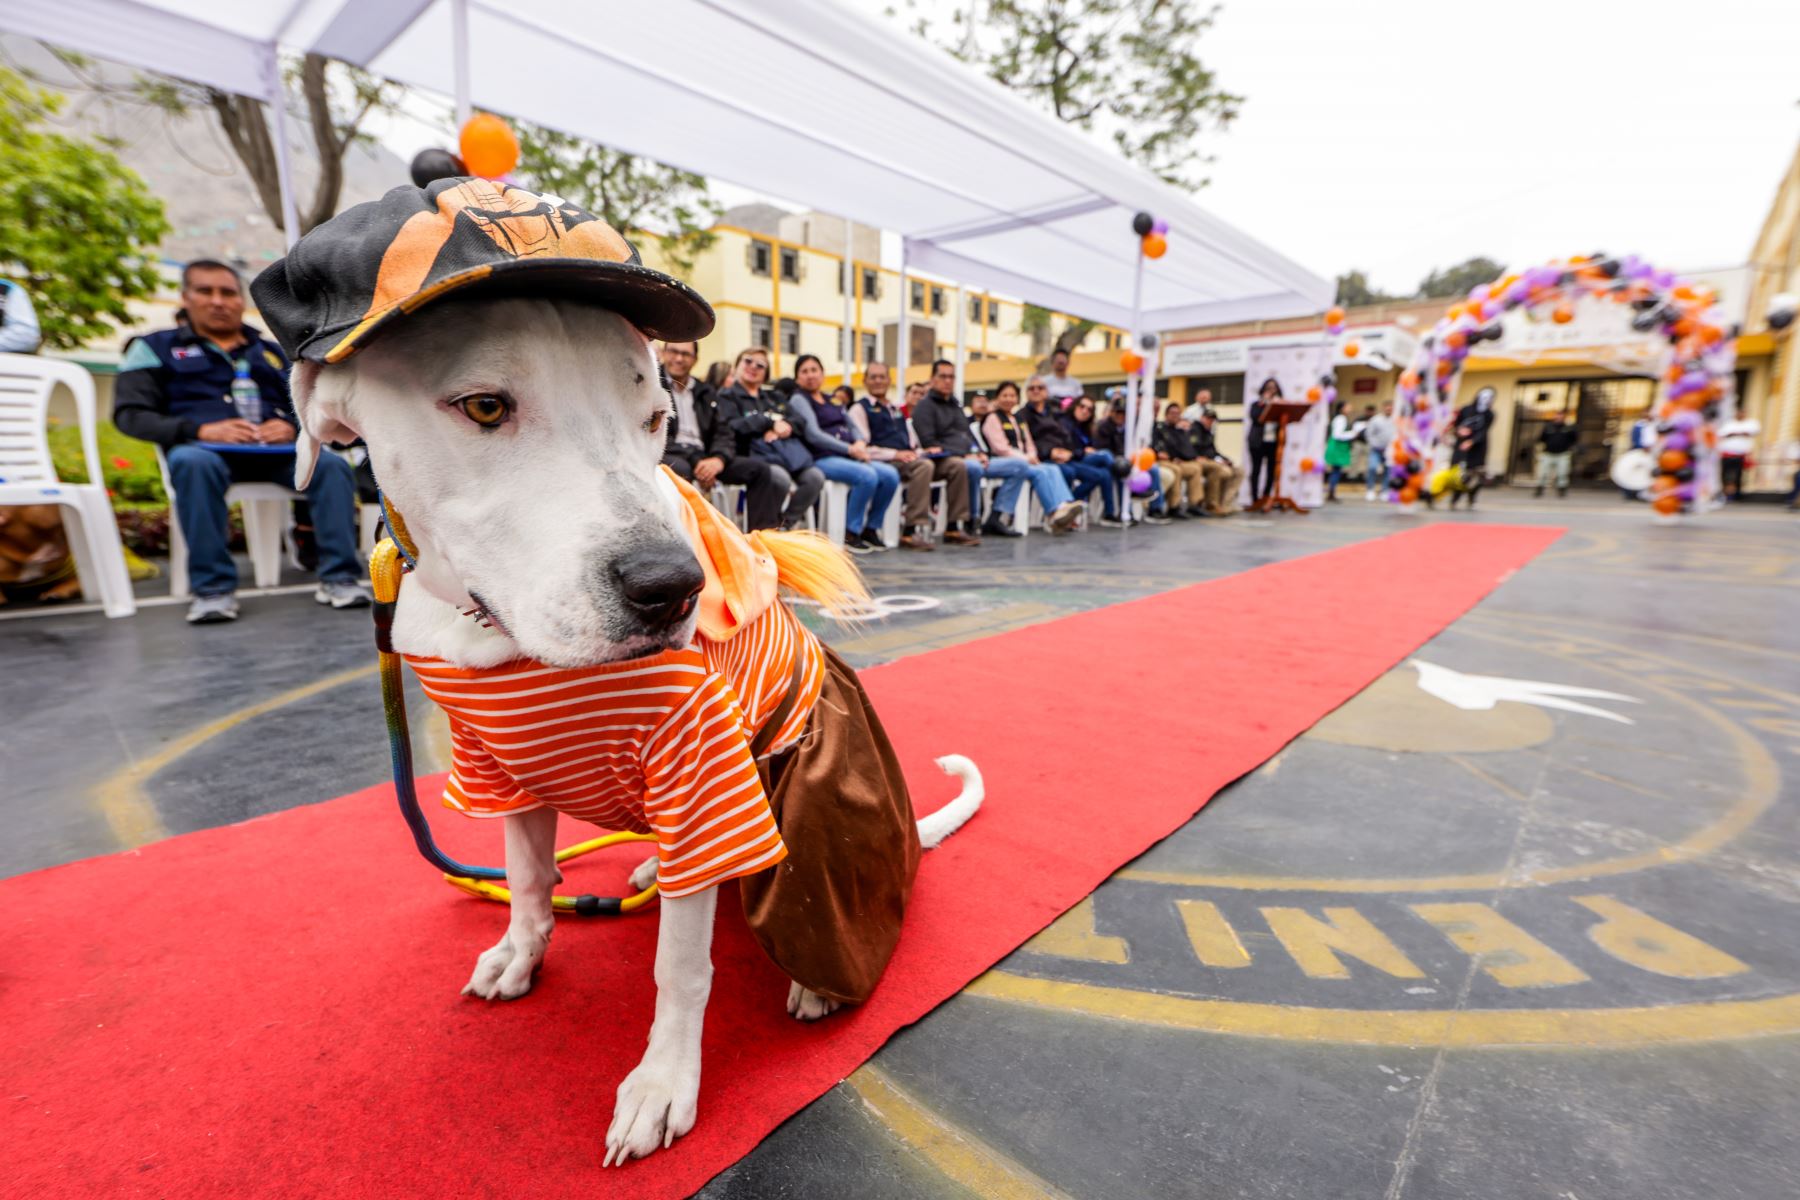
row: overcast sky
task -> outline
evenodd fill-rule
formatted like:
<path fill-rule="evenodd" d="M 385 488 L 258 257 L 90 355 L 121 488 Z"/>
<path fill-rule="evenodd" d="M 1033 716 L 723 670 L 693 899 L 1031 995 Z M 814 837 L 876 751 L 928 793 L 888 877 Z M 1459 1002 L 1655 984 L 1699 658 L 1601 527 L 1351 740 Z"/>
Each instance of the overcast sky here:
<path fill-rule="evenodd" d="M 1591 251 L 1635 252 L 1678 267 L 1697 268 L 1743 263 L 1800 138 L 1800 0 L 1708 0 L 1701 4 L 1645 0 L 1515 0 L 1469 4 L 1436 0 L 1226 0 L 1202 58 L 1247 104 L 1229 132 L 1209 140 L 1217 160 L 1199 202 L 1324 276 L 1361 266 L 1387 291 L 1409 292 L 1430 269 L 1478 254 L 1518 262 Z"/>

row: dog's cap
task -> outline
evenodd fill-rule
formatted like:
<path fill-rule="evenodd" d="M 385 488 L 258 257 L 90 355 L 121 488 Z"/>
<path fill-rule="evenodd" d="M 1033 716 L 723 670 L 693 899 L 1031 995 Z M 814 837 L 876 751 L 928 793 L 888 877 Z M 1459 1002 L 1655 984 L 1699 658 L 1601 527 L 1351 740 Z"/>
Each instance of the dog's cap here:
<path fill-rule="evenodd" d="M 334 364 L 345 360 L 391 324 L 443 297 L 475 293 L 522 296 L 566 296 L 617 311 L 648 337 L 683 341 L 703 339 L 714 327 L 714 311 L 693 288 L 643 265 L 633 245 L 605 222 L 563 199 L 480 178 L 447 178 L 423 188 L 398 186 L 379 199 L 354 206 L 307 233 L 286 257 L 261 272 L 250 287 L 260 313 L 291 358 Z"/>

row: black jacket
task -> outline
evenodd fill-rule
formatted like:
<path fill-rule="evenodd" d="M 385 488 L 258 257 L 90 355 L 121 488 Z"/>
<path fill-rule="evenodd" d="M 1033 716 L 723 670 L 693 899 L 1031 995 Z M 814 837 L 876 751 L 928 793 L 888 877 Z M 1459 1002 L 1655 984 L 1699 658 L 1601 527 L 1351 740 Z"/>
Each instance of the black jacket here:
<path fill-rule="evenodd" d="M 1546 426 L 1540 435 L 1539 441 L 1545 453 L 1563 453 L 1574 449 L 1579 440 L 1579 430 L 1573 425 L 1552 424 Z"/>
<path fill-rule="evenodd" d="M 1052 463 L 1052 450 L 1061 449 L 1076 455 L 1075 446 L 1071 441 L 1057 411 L 1047 404 L 1041 412 L 1028 403 L 1024 408 L 1017 410 L 1017 414 L 1024 422 L 1031 435 L 1041 462 Z"/>
<path fill-rule="evenodd" d="M 288 362 L 278 345 L 247 324 L 241 329 L 247 343 L 227 356 L 187 326 L 153 332 L 137 340 L 143 349 L 128 354 L 127 366 L 142 355 L 146 364 L 121 371 L 116 378 L 113 421 L 125 434 L 169 448 L 197 439 L 199 426 L 240 416 L 231 399 L 237 360 L 242 360 L 261 394 L 264 419 L 280 418 L 299 428 L 287 385 Z"/>
<path fill-rule="evenodd" d="M 1153 429 L 1152 448 L 1160 455 L 1165 455 L 1173 461 L 1196 461 L 1201 457 L 1190 432 L 1167 422 L 1158 422 Z"/>
<path fill-rule="evenodd" d="M 797 427 L 792 436 L 772 442 L 765 442 L 763 436 L 772 429 L 777 419 L 796 425 L 784 397 L 765 386 L 755 396 L 736 384 L 720 392 L 717 398 L 715 420 L 732 431 L 737 456 L 758 457 L 795 473 L 813 465 L 813 456 L 801 439 Z"/>
<path fill-rule="evenodd" d="M 941 447 L 947 456 L 964 456 L 977 452 L 974 437 L 969 427 L 969 419 L 960 404 L 950 397 L 928 390 L 912 413 L 913 427 L 921 448 Z"/>
<path fill-rule="evenodd" d="M 736 438 L 729 422 L 720 419 L 718 400 L 714 390 L 704 382 L 696 379 L 693 383 L 693 405 L 698 426 L 697 434 L 704 448 L 703 456 L 717 457 L 728 464 L 736 455 Z M 675 446 L 679 415 L 673 410 L 668 425 L 665 453 L 672 452 Z"/>
<path fill-rule="evenodd" d="M 1231 460 L 1218 451 L 1213 431 L 1201 423 L 1195 423 L 1190 434 L 1198 459 L 1220 461 L 1229 464 Z"/>
<path fill-rule="evenodd" d="M 1095 427 L 1094 444 L 1099 448 L 1111 452 L 1116 458 L 1123 457 L 1124 453 L 1125 428 L 1123 422 L 1114 422 L 1109 414 L 1107 418 L 1097 422 Z"/>

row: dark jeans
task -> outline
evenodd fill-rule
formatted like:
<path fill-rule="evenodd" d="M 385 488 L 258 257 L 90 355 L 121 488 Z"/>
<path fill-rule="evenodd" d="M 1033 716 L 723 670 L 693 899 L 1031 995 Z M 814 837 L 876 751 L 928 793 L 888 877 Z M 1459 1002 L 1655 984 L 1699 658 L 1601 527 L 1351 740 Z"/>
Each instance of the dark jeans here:
<path fill-rule="evenodd" d="M 1097 488 L 1101 488 L 1105 515 L 1116 518 L 1117 512 L 1112 488 L 1113 480 L 1110 468 L 1098 465 L 1088 460 L 1072 460 L 1065 463 L 1059 464 L 1074 499 L 1084 501 L 1089 494 Z"/>
<path fill-rule="evenodd" d="M 190 591 L 197 597 L 235 592 L 239 580 L 228 546 L 229 526 L 225 492 L 233 482 L 273 482 L 292 487 L 295 465 L 294 454 L 223 453 L 193 444 L 181 444 L 165 452 L 180 525 L 187 546 Z M 354 474 L 349 464 L 337 455 L 322 451 L 304 495 L 310 507 L 319 557 L 318 577 L 325 582 L 356 582 L 363 568 L 358 553 Z"/>
<path fill-rule="evenodd" d="M 1736 498 L 1740 492 L 1744 473 L 1745 457 L 1740 455 L 1721 455 L 1721 483 L 1723 492 L 1727 497 Z"/>
<path fill-rule="evenodd" d="M 1264 443 L 1252 443 L 1249 447 L 1251 470 L 1251 489 L 1253 502 L 1273 490 L 1273 478 L 1276 449 L 1275 445 Z"/>
<path fill-rule="evenodd" d="M 778 488 L 771 475 L 770 464 L 760 459 L 741 457 L 727 463 L 718 477 L 718 482 L 741 486 L 746 489 L 745 502 L 748 525 L 753 530 L 774 528 L 779 524 L 782 505 L 786 496 L 786 484 Z M 693 465 L 708 455 L 702 451 L 679 446 L 669 449 L 662 462 L 686 481 L 694 482 Z"/>

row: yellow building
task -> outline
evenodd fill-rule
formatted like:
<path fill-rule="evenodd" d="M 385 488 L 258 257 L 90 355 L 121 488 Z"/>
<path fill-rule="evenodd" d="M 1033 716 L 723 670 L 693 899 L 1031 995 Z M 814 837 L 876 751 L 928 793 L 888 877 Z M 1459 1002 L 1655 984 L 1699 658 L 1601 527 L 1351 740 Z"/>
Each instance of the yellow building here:
<path fill-rule="evenodd" d="M 901 298 L 899 273 L 880 264 L 880 233 L 866 226 L 849 225 L 849 295 L 845 288 L 845 221 L 815 213 L 790 213 L 768 205 L 745 205 L 728 211 L 712 231 L 716 238 L 685 271 L 662 258 L 652 238 L 638 240 L 646 264 L 681 276 L 710 301 L 719 319 L 713 333 L 700 346 L 698 371 L 756 344 L 770 351 L 774 376 L 789 374 L 795 356 L 808 352 L 821 358 L 830 382 L 838 382 L 844 361 L 843 330 L 851 328 L 850 363 L 852 382 L 860 385 L 862 368 L 871 360 L 897 361 Z M 969 362 L 1031 355 L 1037 342 L 1026 326 L 1026 307 L 1022 302 L 909 273 L 906 300 L 916 374 L 932 358 L 954 356 L 959 305 L 963 310 L 964 344 Z M 1097 326 L 1081 345 L 1097 351 L 1120 346 L 1121 332 Z M 1071 321 L 1064 314 L 1051 314 L 1047 333 L 1051 338 Z"/>
<path fill-rule="evenodd" d="M 1750 266 L 1752 277 L 1745 338 L 1757 340 L 1767 358 L 1767 386 L 1760 406 L 1748 408 L 1748 413 L 1762 422 L 1763 432 L 1755 467 L 1747 474 L 1746 487 L 1757 491 L 1786 491 L 1794 465 L 1784 460 L 1784 451 L 1800 440 L 1800 321 L 1780 331 L 1769 330 L 1767 319 L 1771 299 L 1778 294 L 1800 294 L 1800 147 L 1781 180 L 1774 200 L 1752 250 Z"/>

